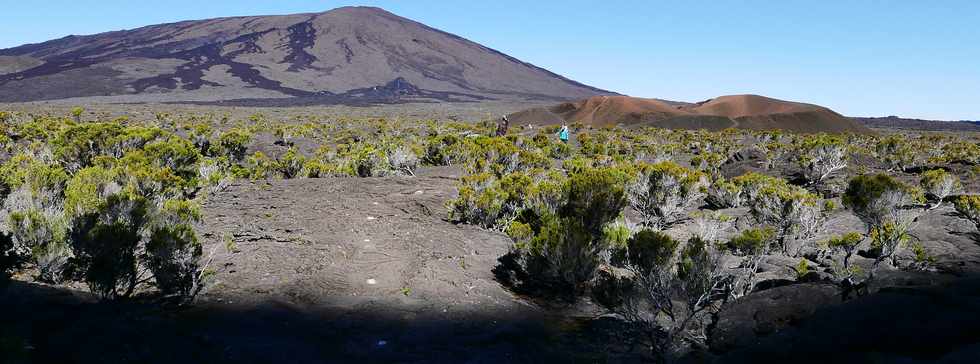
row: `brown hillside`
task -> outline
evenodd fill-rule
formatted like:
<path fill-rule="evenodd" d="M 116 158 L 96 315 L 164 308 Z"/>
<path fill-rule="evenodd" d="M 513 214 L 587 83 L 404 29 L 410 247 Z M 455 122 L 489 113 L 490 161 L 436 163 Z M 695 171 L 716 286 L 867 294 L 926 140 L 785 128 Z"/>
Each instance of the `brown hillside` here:
<path fill-rule="evenodd" d="M 686 114 L 687 113 L 658 100 L 627 97 L 628 96 L 597 96 L 561 107 L 557 111 L 568 110 L 560 114 L 567 120 L 573 120 L 590 125 L 602 126 L 620 123 L 634 123 L 657 119 L 663 119 Z"/>
<path fill-rule="evenodd" d="M 780 129 L 789 131 L 806 133 L 827 132 L 835 133 L 846 132 L 870 132 L 867 128 L 829 109 L 815 105 L 781 100 L 755 95 L 734 95 L 720 97 L 695 104 L 669 103 L 655 99 L 634 98 L 625 96 L 598 96 L 574 102 L 560 104 L 552 107 L 529 110 L 511 115 L 511 120 L 521 124 L 553 124 L 562 122 L 583 124 L 598 127 L 617 125 L 628 127 L 657 127 L 675 129 L 698 129 L 719 130 L 732 127 L 741 129 L 760 130 Z"/>
<path fill-rule="evenodd" d="M 596 96 L 587 99 L 559 104 L 551 107 L 530 109 L 509 115 L 510 120 L 519 124 L 534 124 L 543 125 L 560 123 L 564 121 L 571 123 L 581 123 L 598 127 L 622 124 L 634 125 L 649 123 L 681 116 L 693 115 L 690 111 L 684 110 L 679 106 L 673 106 L 661 100 L 653 99 L 636 98 L 624 96 Z"/>
<path fill-rule="evenodd" d="M 708 100 L 704 102 L 698 103 L 688 109 L 695 113 L 704 115 L 723 116 L 731 118 L 788 113 L 811 112 L 825 108 L 814 105 L 780 100 L 756 95 L 731 95 L 729 96 L 723 96 Z"/>

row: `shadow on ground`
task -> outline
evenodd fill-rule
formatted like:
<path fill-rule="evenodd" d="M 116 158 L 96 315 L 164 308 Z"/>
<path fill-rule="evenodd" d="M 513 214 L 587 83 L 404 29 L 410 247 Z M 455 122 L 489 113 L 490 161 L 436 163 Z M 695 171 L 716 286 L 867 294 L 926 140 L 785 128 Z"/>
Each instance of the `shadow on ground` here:
<path fill-rule="evenodd" d="M 811 316 L 780 331 L 759 340 L 753 345 L 725 353 L 719 361 L 727 363 L 787 362 L 856 363 L 976 363 L 980 358 L 980 279 L 973 277 L 961 279 L 931 287 L 907 287 L 885 288 L 875 294 L 850 301 L 845 304 L 828 306 L 818 310 Z"/>
<path fill-rule="evenodd" d="M 302 309 L 275 299 L 247 305 L 211 301 L 183 308 L 165 307 L 146 298 L 114 303 L 99 303 L 86 293 L 16 281 L 0 292 L 0 363 L 280 363 L 382 363 L 550 363 L 643 362 L 643 348 L 628 345 L 629 339 L 614 319 L 573 319 L 544 315 L 491 313 L 447 320 L 392 313 L 376 316 L 331 309 L 329 305 Z M 811 316 L 746 346 L 708 358 L 688 359 L 692 362 L 750 363 L 775 362 L 975 363 L 980 353 L 980 278 L 969 278 L 934 287 L 885 289 L 875 295 L 820 309 Z"/>
<path fill-rule="evenodd" d="M 619 331 L 612 320 L 573 320 L 544 316 L 492 314 L 485 317 L 473 316 L 466 319 L 443 320 L 403 315 L 370 316 L 329 309 L 329 304 L 317 309 L 300 309 L 288 303 L 271 300 L 258 304 L 240 305 L 210 302 L 183 308 L 164 307 L 147 299 L 112 303 L 98 303 L 85 293 L 15 281 L 0 293 L 0 363 L 13 363 L 356 363 L 395 362 L 405 363 L 618 362 L 642 362 L 640 355 L 613 349 L 607 344 L 624 340 L 610 336 Z"/>

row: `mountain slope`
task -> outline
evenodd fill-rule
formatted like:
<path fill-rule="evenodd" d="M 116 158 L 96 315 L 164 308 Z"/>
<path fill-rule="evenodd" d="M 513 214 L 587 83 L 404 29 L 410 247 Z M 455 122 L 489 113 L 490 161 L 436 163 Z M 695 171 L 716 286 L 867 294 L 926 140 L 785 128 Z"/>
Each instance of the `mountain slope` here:
<path fill-rule="evenodd" d="M 852 117 L 852 119 L 865 126 L 871 128 L 880 128 L 931 131 L 960 131 L 975 132 L 980 131 L 980 121 L 970 121 L 966 120 L 960 121 L 926 120 L 921 119 L 903 118 L 896 116 L 890 116 L 886 117 Z"/>
<path fill-rule="evenodd" d="M 0 51 L 0 102 L 10 102 L 96 96 L 113 96 L 107 100 L 156 101 L 211 101 L 245 99 L 279 100 L 283 103 L 332 103 L 397 102 L 415 99 L 450 101 L 454 100 L 517 99 L 564 100 L 611 93 L 578 83 L 462 38 L 395 15 L 378 8 L 344 7 L 321 13 L 274 16 L 237 17 L 173 23 L 85 36 L 71 36 L 38 44 L 31 44 Z"/>
<path fill-rule="evenodd" d="M 735 121 L 736 127 L 744 129 L 758 130 L 781 129 L 790 131 L 810 133 L 821 132 L 869 132 L 870 130 L 852 120 L 824 107 L 816 105 L 780 100 L 757 95 L 734 95 L 715 98 L 699 104 L 691 109 L 695 114 L 726 117 Z"/>
<path fill-rule="evenodd" d="M 529 109 L 510 115 L 509 119 L 519 124 L 533 124 L 580 123 L 597 127 L 620 125 L 627 127 L 656 127 L 676 129 L 698 129 L 719 130 L 727 128 L 758 130 L 783 129 L 788 131 L 809 133 L 820 132 L 870 132 L 867 128 L 829 109 L 815 105 L 779 100 L 756 95 L 733 95 L 720 97 L 694 104 L 619 96 L 597 96 L 574 102 L 568 102 L 549 107 Z"/>

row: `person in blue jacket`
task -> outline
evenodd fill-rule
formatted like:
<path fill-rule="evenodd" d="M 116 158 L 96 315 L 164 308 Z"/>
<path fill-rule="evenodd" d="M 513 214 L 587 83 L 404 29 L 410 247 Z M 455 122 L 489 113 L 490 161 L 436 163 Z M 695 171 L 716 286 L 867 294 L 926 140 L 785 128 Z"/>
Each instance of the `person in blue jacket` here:
<path fill-rule="evenodd" d="M 563 124 L 562 125 L 558 133 L 559 138 L 562 142 L 567 143 L 569 138 L 569 129 L 567 125 Z"/>

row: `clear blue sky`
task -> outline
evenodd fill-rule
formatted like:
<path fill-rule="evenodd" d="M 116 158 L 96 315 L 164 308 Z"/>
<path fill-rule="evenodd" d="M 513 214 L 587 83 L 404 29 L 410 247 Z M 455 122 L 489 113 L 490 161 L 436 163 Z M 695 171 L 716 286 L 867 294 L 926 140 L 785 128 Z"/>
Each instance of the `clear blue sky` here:
<path fill-rule="evenodd" d="M 697 101 L 724 94 L 752 93 L 828 106 L 846 115 L 865 116 L 899 115 L 908 117 L 980 120 L 980 1 L 799 1 L 781 0 L 759 1 L 492 1 L 407 1 L 218 0 L 98 1 L 41 0 L 4 2 L 0 18 L 0 49 L 74 34 L 89 34 L 172 21 L 239 15 L 259 15 L 322 11 L 345 5 L 372 5 L 464 37 L 587 84 L 635 96 Z"/>

